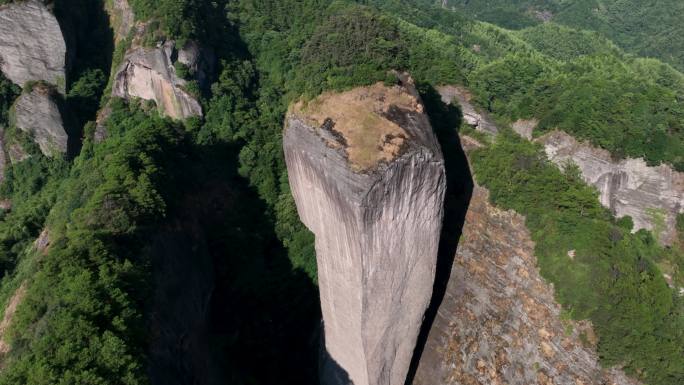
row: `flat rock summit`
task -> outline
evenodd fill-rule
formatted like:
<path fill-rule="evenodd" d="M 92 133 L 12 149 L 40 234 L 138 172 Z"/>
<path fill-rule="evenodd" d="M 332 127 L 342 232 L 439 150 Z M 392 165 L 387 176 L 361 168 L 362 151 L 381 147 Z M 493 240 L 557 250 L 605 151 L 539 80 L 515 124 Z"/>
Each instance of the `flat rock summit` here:
<path fill-rule="evenodd" d="M 322 384 L 404 385 L 424 314 L 432 294 L 446 182 L 442 153 L 410 77 L 401 74 L 399 85 L 387 86 L 381 83 L 340 93 L 326 93 L 311 101 L 293 106 L 287 116 L 283 142 L 291 189 L 302 221 L 315 235 L 324 335 L 324 355 L 320 368 Z"/>

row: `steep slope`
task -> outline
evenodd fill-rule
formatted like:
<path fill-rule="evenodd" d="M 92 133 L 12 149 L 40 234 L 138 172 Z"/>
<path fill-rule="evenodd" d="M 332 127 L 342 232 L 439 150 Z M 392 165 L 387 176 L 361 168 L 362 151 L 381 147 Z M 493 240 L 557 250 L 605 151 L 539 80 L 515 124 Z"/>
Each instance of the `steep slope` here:
<path fill-rule="evenodd" d="M 295 106 L 288 117 L 283 142 L 291 189 L 302 221 L 316 236 L 316 248 L 326 356 L 321 363 L 321 380 L 322 384 L 399 385 L 404 383 L 423 316 L 432 293 L 445 187 L 444 164 L 440 150 L 411 79 L 402 75 L 400 85 L 389 87 L 380 84 L 336 94 L 325 94 L 303 106 Z"/>
<path fill-rule="evenodd" d="M 507 384 L 526 385 L 530 384 L 583 385 L 595 384 L 628 385 L 637 383 L 628 379 L 618 370 L 607 371 L 600 367 L 595 350 L 596 339 L 590 323 L 580 323 L 561 317 L 561 306 L 555 301 L 553 287 L 540 276 L 532 242 L 523 217 L 512 211 L 504 211 L 493 206 L 489 201 L 489 192 L 484 188 L 476 186 L 472 195 L 445 296 L 429 334 L 413 385 L 445 384 Z"/>

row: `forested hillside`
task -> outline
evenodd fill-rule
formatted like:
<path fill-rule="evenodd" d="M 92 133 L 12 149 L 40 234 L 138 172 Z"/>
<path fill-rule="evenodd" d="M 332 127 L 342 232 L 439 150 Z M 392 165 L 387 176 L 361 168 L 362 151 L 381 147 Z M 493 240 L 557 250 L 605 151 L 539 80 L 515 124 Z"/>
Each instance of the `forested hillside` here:
<path fill-rule="evenodd" d="M 26 292 L 1 340 L 13 347 L 1 355 L 0 384 L 150 384 L 150 347 L 159 337 L 150 325 L 156 314 L 154 280 L 164 253 L 195 261 L 208 261 L 212 293 L 205 320 L 210 365 L 178 369 L 182 373 L 206 370 L 221 384 L 316 384 L 320 317 L 316 286 L 317 275 L 313 235 L 300 223 L 288 184 L 282 149 L 284 115 L 293 102 L 312 99 L 322 92 L 397 80 L 390 70 L 408 71 L 415 80 L 436 130 L 473 134 L 485 147 L 471 154 L 476 181 L 491 190 L 493 203 L 526 215 L 543 277 L 555 285 L 557 298 L 569 318 L 593 320 L 598 336 L 598 351 L 604 365 L 622 367 L 631 375 L 651 385 L 681 384 L 684 380 L 684 302 L 662 277 L 665 265 L 681 285 L 684 249 L 659 245 L 647 230 L 632 234 L 629 219 L 618 220 L 599 204 L 597 193 L 572 170 L 563 173 L 549 163 L 537 145 L 518 138 L 504 128 L 519 119 L 538 119 L 535 136 L 558 128 L 609 151 L 617 158 L 643 158 L 651 165 L 666 164 L 684 172 L 684 74 L 673 68 L 684 68 L 681 2 L 638 4 L 628 1 L 556 1 L 448 2 L 449 11 L 431 1 L 387 0 L 129 0 L 137 22 L 148 26 L 143 37 L 131 34 L 115 49 L 109 20 L 104 13 L 105 1 L 54 0 L 54 10 L 73 50 L 64 99 L 73 120 L 77 151 L 54 158 L 41 154 L 33 140 L 15 127 L 11 106 L 23 90 L 0 75 L 0 125 L 5 135 L 16 135 L 29 156 L 20 161 L 8 161 L 0 191 L 4 205 L 0 213 L 0 265 L 3 275 L 0 297 L 4 304 L 23 286 Z M 180 47 L 193 40 L 214 53 L 216 66 L 208 89 L 189 93 L 197 97 L 204 114 L 180 122 L 163 115 L 147 101 L 111 97 L 111 77 L 133 42 L 151 48 L 171 39 Z M 434 90 L 445 83 L 467 87 L 477 105 L 489 113 L 506 132 L 494 140 L 454 124 Z M 96 140 L 96 111 L 108 109 L 105 140 Z M 50 246 L 38 249 L 33 242 L 45 230 Z M 154 242 L 171 238 L 173 242 L 166 250 Z M 182 79 L 191 71 L 173 62 Z M 578 251 L 574 261 L 566 257 L 570 249 Z M 442 147 L 445 154 L 459 149 Z"/>
<path fill-rule="evenodd" d="M 598 32 L 604 36 L 609 38 L 629 52 L 639 56 L 658 58 L 680 69 L 684 69 L 684 41 L 682 37 L 684 30 L 681 21 L 681 15 L 684 10 L 684 4 L 676 0 L 671 0 L 645 3 L 640 1 L 600 0 L 565 1 L 559 0 L 517 0 L 513 1 L 465 0 L 448 0 L 445 7 L 464 12 L 478 19 L 499 25 L 506 28 L 521 29 L 541 24 L 548 21 L 574 27 Z"/>

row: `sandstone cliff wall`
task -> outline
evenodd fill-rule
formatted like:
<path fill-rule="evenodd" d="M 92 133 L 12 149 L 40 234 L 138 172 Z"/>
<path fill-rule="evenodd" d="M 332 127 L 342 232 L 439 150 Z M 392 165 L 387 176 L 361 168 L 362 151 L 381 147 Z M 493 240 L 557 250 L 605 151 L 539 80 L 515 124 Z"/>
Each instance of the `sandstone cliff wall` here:
<path fill-rule="evenodd" d="M 677 172 L 667 165 L 649 167 L 643 159 L 634 159 L 614 160 L 609 152 L 578 141 L 568 134 L 561 132 L 552 132 L 537 139 L 543 145 L 548 158 L 562 168 L 570 161 L 579 167 L 586 182 L 596 187 L 600 193 L 600 202 L 618 217 L 631 216 L 634 223 L 634 230 L 645 229 L 653 231 L 662 244 L 671 244 L 676 238 L 676 214 L 684 212 L 684 173 Z"/>
<path fill-rule="evenodd" d="M 36 85 L 32 90 L 26 91 L 18 98 L 13 107 L 16 127 L 32 136 L 34 141 L 38 144 L 43 154 L 47 156 L 52 156 L 61 153 L 67 153 L 68 136 L 65 130 L 59 103 L 59 97 L 55 91 L 50 86 Z"/>
<path fill-rule="evenodd" d="M 444 165 L 440 149 L 411 82 L 406 78 L 404 85 L 390 88 L 379 85 L 366 89 L 359 89 L 313 101 L 307 117 L 306 111 L 290 112 L 283 141 L 291 188 L 302 222 L 315 233 L 321 303 L 324 325 L 325 347 L 329 358 L 321 368 L 322 384 L 403 385 L 425 310 L 431 297 L 442 216 L 442 206 L 445 187 Z"/>

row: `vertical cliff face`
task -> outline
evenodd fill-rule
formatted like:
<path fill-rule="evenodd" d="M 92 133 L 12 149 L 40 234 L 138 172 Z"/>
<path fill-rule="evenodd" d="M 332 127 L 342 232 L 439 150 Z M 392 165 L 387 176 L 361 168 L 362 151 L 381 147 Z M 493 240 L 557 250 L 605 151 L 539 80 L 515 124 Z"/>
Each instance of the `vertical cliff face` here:
<path fill-rule="evenodd" d="M 187 81 L 177 76 L 174 64 L 177 60 L 190 69 L 196 69 L 199 78 L 200 73 L 198 68 L 204 64 L 200 61 L 204 59 L 195 43 L 188 43 L 188 48 L 177 49 L 174 41 L 168 41 L 155 48 L 138 47 L 129 51 L 126 55 L 114 78 L 113 95 L 118 97 L 127 98 L 135 97 L 155 101 L 161 113 L 176 119 L 180 119 L 202 115 L 202 109 L 197 99 L 186 90 Z"/>
<path fill-rule="evenodd" d="M 326 357 L 321 367 L 322 384 L 400 385 L 404 383 L 424 313 L 432 293 L 445 187 L 444 164 L 440 149 L 411 80 L 406 77 L 401 86 L 387 87 L 381 84 L 337 94 L 325 94 L 305 105 L 297 105 L 288 114 L 283 142 L 291 187 L 301 219 L 315 235 Z"/>
<path fill-rule="evenodd" d="M 0 6 L 0 68 L 7 78 L 19 86 L 23 86 L 28 81 L 45 81 L 55 85 L 63 92 L 65 86 L 66 44 L 61 30 L 56 18 L 41 1 L 33 0 L 28 0 Z"/>
<path fill-rule="evenodd" d="M 59 98 L 56 91 L 52 87 L 40 84 L 34 86 L 32 90 L 24 92 L 18 99 L 14 106 L 15 123 L 16 127 L 32 136 L 34 141 L 39 145 L 41 152 L 47 156 L 51 156 L 61 153 L 66 153 L 68 140 L 68 136 L 65 130 L 62 117 L 59 106 Z"/>
<path fill-rule="evenodd" d="M 596 187 L 600 193 L 600 202 L 618 217 L 630 215 L 634 223 L 634 230 L 643 229 L 652 230 L 662 244 L 671 244 L 676 238 L 676 215 L 684 211 L 684 173 L 680 173 L 665 165 L 650 167 L 641 159 L 613 160 L 609 152 L 578 141 L 571 136 L 562 132 L 552 132 L 537 139 L 544 147 L 547 155 L 550 160 L 562 167 L 569 162 L 575 163 L 579 168 L 586 182 Z"/>
<path fill-rule="evenodd" d="M 595 336 L 589 323 L 561 320 L 560 307 L 554 300 L 553 287 L 544 281 L 539 274 L 533 252 L 534 246 L 522 217 L 514 212 L 500 210 L 490 205 L 487 190 L 477 186 L 472 195 L 445 296 L 431 329 L 413 385 L 452 385 L 499 384 L 522 385 L 538 384 L 573 385 L 627 385 L 635 383 L 618 370 L 603 370 L 594 351 Z"/>

